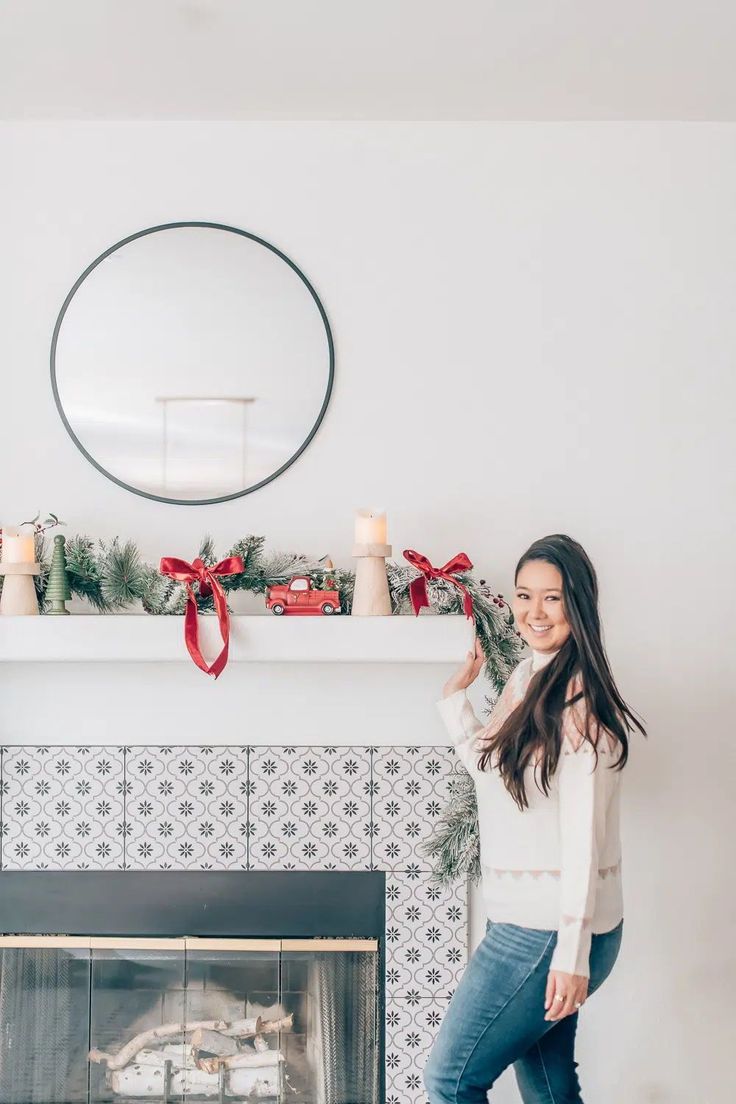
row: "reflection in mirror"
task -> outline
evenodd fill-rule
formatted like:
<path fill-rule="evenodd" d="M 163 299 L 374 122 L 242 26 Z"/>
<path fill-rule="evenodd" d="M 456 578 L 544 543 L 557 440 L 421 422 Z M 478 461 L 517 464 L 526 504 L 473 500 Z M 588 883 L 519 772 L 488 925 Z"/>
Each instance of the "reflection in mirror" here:
<path fill-rule="evenodd" d="M 329 399 L 333 374 L 333 343 L 324 310 L 307 279 L 283 254 L 259 239 L 229 227 L 197 223 L 169 225 L 142 232 L 109 249 L 78 279 L 58 318 L 52 349 L 52 377 L 59 410 L 73 438 L 90 460 L 106 474 L 132 491 L 154 498 L 185 503 L 209 502 L 243 495 L 275 477 L 303 451 L 319 425 Z"/>

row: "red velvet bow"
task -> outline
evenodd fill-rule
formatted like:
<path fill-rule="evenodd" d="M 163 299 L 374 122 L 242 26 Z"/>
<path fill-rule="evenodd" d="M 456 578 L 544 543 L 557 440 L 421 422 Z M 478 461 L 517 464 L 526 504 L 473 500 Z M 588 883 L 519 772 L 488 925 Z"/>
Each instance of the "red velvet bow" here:
<path fill-rule="evenodd" d="M 435 568 L 426 557 L 409 548 L 402 553 L 411 565 L 419 570 L 421 574 L 411 582 L 409 589 L 412 606 L 417 616 L 422 606 L 430 606 L 427 590 L 427 580 L 431 578 L 442 578 L 454 584 L 463 594 L 463 609 L 468 618 L 473 618 L 473 607 L 471 597 L 467 589 L 458 579 L 453 577 L 456 572 L 470 570 L 473 566 L 471 562 L 465 553 L 459 553 L 449 561 L 442 568 Z"/>
<path fill-rule="evenodd" d="M 216 679 L 227 664 L 229 645 L 229 615 L 224 591 L 216 576 L 237 574 L 245 570 L 241 556 L 227 557 L 214 566 L 209 568 L 199 557 L 190 563 L 174 557 L 161 558 L 159 569 L 161 573 L 187 585 L 187 602 L 185 614 L 185 643 L 194 663 L 203 671 Z M 193 582 L 198 582 L 200 597 L 207 597 L 212 593 L 223 644 L 222 651 L 209 667 L 202 655 L 198 640 L 197 603 L 193 588 Z"/>

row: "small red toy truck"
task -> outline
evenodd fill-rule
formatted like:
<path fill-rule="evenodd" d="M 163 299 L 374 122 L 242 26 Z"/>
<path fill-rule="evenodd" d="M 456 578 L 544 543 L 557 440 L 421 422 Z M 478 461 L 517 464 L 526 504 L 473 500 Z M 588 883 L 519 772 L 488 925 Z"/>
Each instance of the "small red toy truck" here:
<path fill-rule="evenodd" d="M 286 584 L 274 585 L 266 590 L 266 607 L 276 615 L 331 615 L 341 612 L 339 593 L 335 590 L 316 590 L 310 577 L 296 575 Z"/>

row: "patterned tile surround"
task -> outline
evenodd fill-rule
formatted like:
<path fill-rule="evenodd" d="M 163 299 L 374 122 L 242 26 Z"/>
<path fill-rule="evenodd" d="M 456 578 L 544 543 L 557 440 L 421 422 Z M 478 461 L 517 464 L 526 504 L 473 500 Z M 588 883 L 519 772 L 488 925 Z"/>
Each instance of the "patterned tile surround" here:
<path fill-rule="evenodd" d="M 386 871 L 386 1104 L 425 1104 L 421 1068 L 465 962 L 467 951 L 467 892 L 464 885 L 440 891 L 430 882 L 428 862 L 417 851 L 441 811 L 458 767 L 453 750 L 444 746 L 369 748 L 344 747 L 130 746 L 125 748 L 36 746 L 0 748 L 0 863 L 3 869 L 378 869 Z"/>

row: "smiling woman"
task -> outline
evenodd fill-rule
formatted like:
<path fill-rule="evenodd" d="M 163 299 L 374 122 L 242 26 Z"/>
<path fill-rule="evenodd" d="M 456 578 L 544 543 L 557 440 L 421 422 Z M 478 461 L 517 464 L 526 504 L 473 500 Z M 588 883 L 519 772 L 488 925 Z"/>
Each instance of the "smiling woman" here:
<path fill-rule="evenodd" d="M 564 613 L 562 601 L 562 577 L 558 568 L 553 564 L 543 560 L 528 560 L 517 577 L 513 612 L 518 628 L 530 643 L 534 640 L 533 646 L 545 654 L 559 649 L 567 638 L 570 629 Z"/>
<path fill-rule="evenodd" d="M 461 760 L 475 781 L 487 930 L 451 1002 L 424 1075 L 431 1103 L 482 1099 L 506 1066 L 513 1063 L 525 1104 L 550 1100 L 551 1086 L 560 1099 L 580 1100 L 573 1053 L 578 1009 L 609 974 L 618 955 L 623 929 L 619 811 L 620 783 L 632 724 L 644 733 L 615 687 L 602 644 L 596 572 L 582 547 L 566 535 L 553 535 L 533 543 L 516 566 L 513 610 L 518 628 L 533 652 L 514 669 L 485 727 L 476 718 L 465 692 L 482 667 L 483 655 L 479 645 L 447 683 L 439 709 Z"/>

